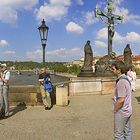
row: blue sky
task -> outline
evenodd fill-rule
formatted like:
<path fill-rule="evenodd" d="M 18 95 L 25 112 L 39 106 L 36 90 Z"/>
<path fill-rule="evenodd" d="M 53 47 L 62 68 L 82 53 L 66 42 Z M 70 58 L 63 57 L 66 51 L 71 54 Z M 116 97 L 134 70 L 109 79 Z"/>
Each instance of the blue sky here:
<path fill-rule="evenodd" d="M 71 61 L 77 59 L 79 59 L 84 56 L 83 48 L 87 40 L 90 40 L 93 51 L 93 56 L 103 56 L 107 54 L 107 29 L 105 24 L 100 20 L 95 18 L 94 11 L 97 3 L 103 12 L 107 0 L 4 0 L 0 2 L 0 10 L 1 8 L 0 17 L 0 60 L 28 61 L 35 61 L 42 62 L 42 49 L 38 29 L 37 29 L 43 19 L 45 19 L 46 23 L 49 27 L 49 31 L 46 49 L 46 61 L 52 62 L 57 61 Z M 116 0 L 115 3 L 116 9 L 115 13 L 124 16 L 124 23 L 118 25 L 115 29 L 116 31 L 113 42 L 113 51 L 115 51 L 117 55 L 123 54 L 123 51 L 128 42 L 130 43 L 133 55 L 140 55 L 140 11 L 139 9 L 140 1 L 136 0 Z"/>

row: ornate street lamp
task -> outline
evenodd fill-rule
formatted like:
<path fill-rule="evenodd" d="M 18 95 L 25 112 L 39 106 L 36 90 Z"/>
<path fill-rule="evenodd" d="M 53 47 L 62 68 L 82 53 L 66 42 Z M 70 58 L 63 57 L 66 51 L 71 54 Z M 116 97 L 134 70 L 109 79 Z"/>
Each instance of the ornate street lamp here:
<path fill-rule="evenodd" d="M 40 35 L 41 41 L 43 49 L 43 64 L 45 67 L 45 50 L 46 44 L 48 33 L 49 28 L 50 27 L 46 26 L 44 19 L 43 18 L 42 25 L 39 27 L 38 28 Z"/>

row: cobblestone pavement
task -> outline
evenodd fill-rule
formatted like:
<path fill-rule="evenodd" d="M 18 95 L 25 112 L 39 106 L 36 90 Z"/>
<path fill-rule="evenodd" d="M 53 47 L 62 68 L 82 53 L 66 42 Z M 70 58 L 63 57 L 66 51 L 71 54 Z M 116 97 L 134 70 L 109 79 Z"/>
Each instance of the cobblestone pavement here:
<path fill-rule="evenodd" d="M 11 112 L 11 116 L 6 119 L 0 120 L 0 140 L 113 140 L 113 124 L 112 101 L 112 95 L 91 95 L 89 96 L 78 96 L 70 97 L 70 102 L 69 106 L 65 107 L 54 106 L 51 111 L 46 111 L 42 106 L 38 107 L 10 107 Z M 138 91 L 133 94 L 133 113 L 132 120 L 133 136 L 133 140 L 140 140 L 140 104 L 138 104 L 138 100 L 140 100 L 140 92 Z"/>

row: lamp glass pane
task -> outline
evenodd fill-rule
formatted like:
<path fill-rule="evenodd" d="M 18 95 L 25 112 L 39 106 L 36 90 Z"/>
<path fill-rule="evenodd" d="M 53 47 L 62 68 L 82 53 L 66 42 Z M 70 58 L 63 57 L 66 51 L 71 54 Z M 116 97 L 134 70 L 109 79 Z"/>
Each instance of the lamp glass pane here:
<path fill-rule="evenodd" d="M 43 39 L 41 40 L 42 44 L 46 44 L 46 39 Z"/>

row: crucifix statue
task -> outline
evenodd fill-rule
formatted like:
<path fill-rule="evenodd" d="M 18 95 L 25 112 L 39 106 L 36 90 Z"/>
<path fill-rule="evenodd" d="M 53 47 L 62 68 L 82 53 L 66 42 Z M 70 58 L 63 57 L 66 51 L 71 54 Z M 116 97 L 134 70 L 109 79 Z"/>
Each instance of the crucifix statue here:
<path fill-rule="evenodd" d="M 106 6 L 107 12 L 102 12 L 97 5 L 96 8 L 95 13 L 96 17 L 100 18 L 107 26 L 108 28 L 108 55 L 110 55 L 112 51 L 112 40 L 114 36 L 115 30 L 115 26 L 116 26 L 120 23 L 118 22 L 117 24 L 117 21 L 121 21 L 121 22 L 123 21 L 123 17 L 118 15 L 113 14 L 114 9 L 115 11 L 115 6 L 114 8 L 113 4 L 115 0 L 107 0 L 107 4 Z M 108 19 L 105 19 L 106 18 Z"/>

